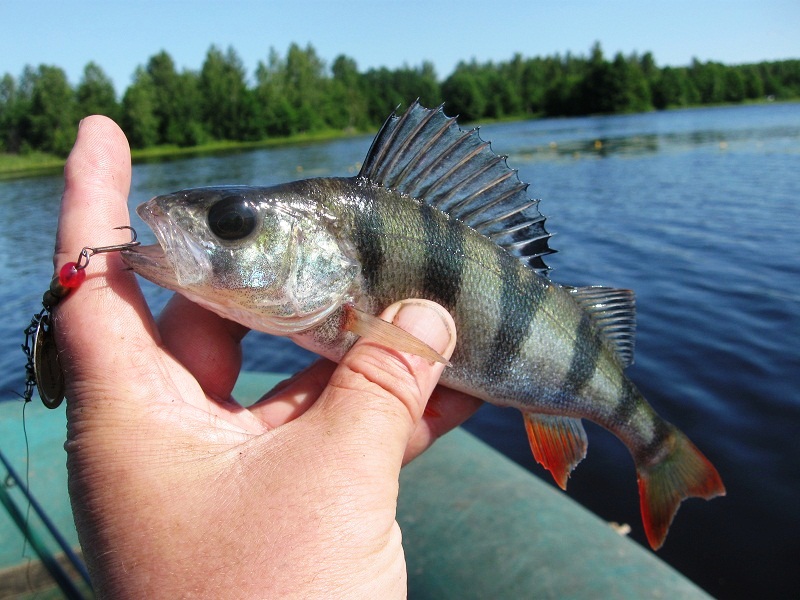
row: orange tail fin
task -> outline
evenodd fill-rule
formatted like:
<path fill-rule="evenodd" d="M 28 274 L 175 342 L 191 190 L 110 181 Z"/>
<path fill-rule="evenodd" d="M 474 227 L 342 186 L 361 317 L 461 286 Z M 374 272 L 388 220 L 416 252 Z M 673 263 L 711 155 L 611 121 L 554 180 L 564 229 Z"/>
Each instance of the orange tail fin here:
<path fill-rule="evenodd" d="M 646 466 L 637 466 L 641 513 L 648 542 L 654 550 L 659 549 L 663 544 L 671 523 L 682 501 L 689 497 L 698 497 L 708 499 L 725 494 L 725 488 L 717 471 L 708 459 L 678 430 L 673 430 L 672 437 L 668 442 L 673 448 L 657 462 Z"/>

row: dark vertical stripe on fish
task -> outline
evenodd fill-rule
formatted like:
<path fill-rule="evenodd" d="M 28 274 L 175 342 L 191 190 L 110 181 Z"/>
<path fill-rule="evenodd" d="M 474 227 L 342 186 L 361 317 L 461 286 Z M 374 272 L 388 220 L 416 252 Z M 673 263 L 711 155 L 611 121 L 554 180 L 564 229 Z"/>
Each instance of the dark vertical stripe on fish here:
<path fill-rule="evenodd" d="M 592 377 L 596 369 L 601 349 L 602 343 L 593 326 L 591 318 L 588 314 L 583 314 L 575 334 L 575 346 L 572 359 L 562 388 L 565 395 L 574 397 L 585 387 Z"/>
<path fill-rule="evenodd" d="M 500 263 L 502 274 L 499 294 L 500 306 L 500 318 L 493 338 L 492 349 L 488 354 L 483 370 L 490 381 L 496 381 L 504 377 L 513 364 L 517 360 L 528 337 L 529 328 L 546 296 L 547 286 L 529 286 L 527 280 L 521 279 L 522 269 L 516 262 L 503 259 Z M 522 293 L 526 287 L 533 293 Z"/>
<path fill-rule="evenodd" d="M 381 243 L 384 233 L 384 227 L 375 204 L 373 202 L 370 206 L 365 206 L 363 210 L 355 211 L 354 236 L 354 242 L 362 268 L 362 272 L 368 291 L 372 292 L 377 289 L 385 261 L 384 250 Z"/>
<path fill-rule="evenodd" d="M 638 464 L 647 464 L 662 452 L 667 439 L 672 433 L 673 427 L 654 412 L 652 412 L 651 419 L 651 430 L 652 436 L 648 444 L 644 447 L 634 452 L 634 457 Z"/>
<path fill-rule="evenodd" d="M 640 397 L 634 385 L 625 376 L 619 373 L 619 386 L 622 391 L 620 396 L 617 401 L 614 411 L 611 415 L 611 422 L 617 424 L 626 424 L 636 411 L 640 401 Z"/>
<path fill-rule="evenodd" d="M 463 231 L 456 221 L 451 219 L 442 220 L 435 218 L 434 210 L 426 205 L 420 205 L 420 214 L 422 219 L 426 243 L 425 248 L 425 265 L 422 284 L 425 296 L 443 305 L 449 310 L 453 310 L 457 303 L 461 287 L 465 261 L 463 245 Z"/>

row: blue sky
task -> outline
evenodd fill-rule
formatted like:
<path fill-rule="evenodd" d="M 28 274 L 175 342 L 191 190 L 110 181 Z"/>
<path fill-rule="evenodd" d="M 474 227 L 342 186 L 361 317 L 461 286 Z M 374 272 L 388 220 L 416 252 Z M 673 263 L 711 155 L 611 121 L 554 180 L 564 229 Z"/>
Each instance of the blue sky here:
<path fill-rule="evenodd" d="M 236 48 L 250 75 L 272 46 L 284 56 L 290 43 L 311 44 L 329 65 L 340 53 L 355 59 L 360 70 L 383 66 L 419 65 L 425 59 L 433 62 L 440 78 L 446 77 L 460 60 L 506 60 L 518 52 L 527 57 L 560 53 L 587 54 L 594 41 L 600 41 L 607 58 L 618 52 L 653 52 L 657 65 L 688 65 L 693 57 L 731 64 L 800 57 L 800 1 L 796 0 L 601 0 L 552 0 L 546 3 L 535 0 L 406 0 L 400 3 L 381 0 L 238 0 L 220 1 L 202 0 L 76 1 L 0 0 L 0 72 L 19 76 L 25 64 L 62 66 L 73 84 L 77 84 L 86 63 L 94 59 L 113 80 L 119 95 L 129 83 L 136 67 L 164 48 L 180 68 L 199 69 L 210 45 Z"/>

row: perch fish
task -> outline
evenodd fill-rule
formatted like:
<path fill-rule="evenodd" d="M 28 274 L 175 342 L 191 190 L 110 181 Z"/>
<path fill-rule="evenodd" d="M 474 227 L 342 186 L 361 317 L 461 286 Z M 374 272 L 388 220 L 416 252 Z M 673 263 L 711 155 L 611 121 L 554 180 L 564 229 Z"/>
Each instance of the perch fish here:
<path fill-rule="evenodd" d="M 544 218 L 517 175 L 475 130 L 463 130 L 440 109 L 431 110 L 414 103 L 403 115 L 391 115 L 376 136 L 357 177 L 308 179 L 270 187 L 227 186 L 190 189 L 154 198 L 138 207 L 137 213 L 152 228 L 159 243 L 123 251 L 123 259 L 138 274 L 249 328 L 292 338 L 299 345 L 337 362 L 361 335 L 434 360 L 443 359 L 420 341 L 375 316 L 396 300 L 420 297 L 438 302 L 454 315 L 459 342 L 439 382 L 496 405 L 515 407 L 522 412 L 533 454 L 563 489 L 573 468 L 586 455 L 587 439 L 581 420 L 588 419 L 613 432 L 629 449 L 636 465 L 643 523 L 650 546 L 660 548 L 682 499 L 695 496 L 708 499 L 726 493 L 716 469 L 678 429 L 658 416 L 623 371 L 633 361 L 634 293 L 607 287 L 568 287 L 551 281 L 543 257 L 551 252 Z"/>

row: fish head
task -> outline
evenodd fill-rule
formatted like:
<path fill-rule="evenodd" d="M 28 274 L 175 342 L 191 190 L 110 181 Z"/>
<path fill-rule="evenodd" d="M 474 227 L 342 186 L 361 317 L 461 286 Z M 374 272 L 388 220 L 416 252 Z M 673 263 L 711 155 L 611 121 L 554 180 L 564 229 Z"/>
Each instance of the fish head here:
<path fill-rule="evenodd" d="M 346 301 L 360 270 L 352 252 L 336 233 L 337 221 L 314 201 L 295 193 L 285 186 L 262 188 L 232 186 L 185 190 L 153 198 L 137 207 L 137 213 L 153 231 L 158 243 L 150 246 L 141 246 L 123 251 L 123 261 L 137 273 L 160 286 L 176 291 L 222 316 L 258 330 L 279 335 L 301 332 L 318 324 Z"/>

